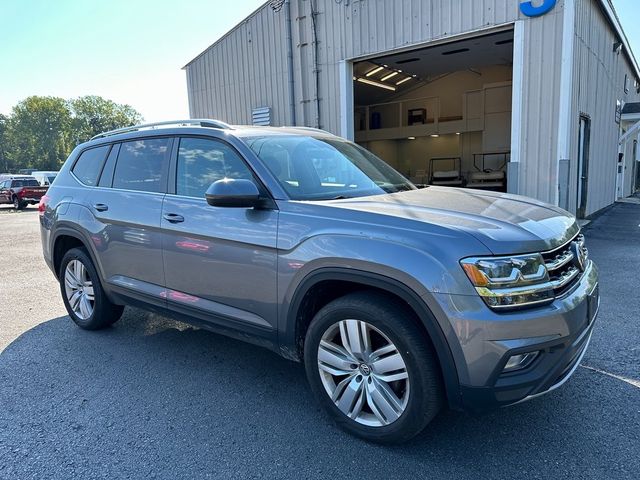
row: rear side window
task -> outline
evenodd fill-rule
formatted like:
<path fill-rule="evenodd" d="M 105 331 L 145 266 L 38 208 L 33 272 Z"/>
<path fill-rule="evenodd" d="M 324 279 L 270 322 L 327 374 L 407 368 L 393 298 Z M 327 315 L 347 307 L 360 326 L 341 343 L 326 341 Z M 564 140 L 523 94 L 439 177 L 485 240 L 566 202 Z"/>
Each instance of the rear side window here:
<path fill-rule="evenodd" d="M 86 150 L 82 153 L 76 162 L 72 170 L 75 176 L 84 184 L 90 186 L 95 186 L 96 184 L 110 146 L 108 145 L 103 146 Z"/>
<path fill-rule="evenodd" d="M 116 160 L 119 152 L 120 144 L 114 144 L 108 156 L 101 174 L 99 181 L 98 186 L 103 187 L 112 187 L 113 176 L 115 168 Z"/>
<path fill-rule="evenodd" d="M 171 149 L 171 139 L 167 138 L 149 139 L 126 142 L 121 144 L 114 175 L 113 187 L 130 190 L 153 192 L 164 192 L 166 188 L 166 179 Z"/>
<path fill-rule="evenodd" d="M 180 142 L 176 175 L 176 194 L 193 197 L 204 197 L 205 192 L 213 182 L 226 178 L 233 179 L 253 179 L 252 173 L 239 155 L 228 145 L 220 141 L 196 138 L 182 138 Z"/>

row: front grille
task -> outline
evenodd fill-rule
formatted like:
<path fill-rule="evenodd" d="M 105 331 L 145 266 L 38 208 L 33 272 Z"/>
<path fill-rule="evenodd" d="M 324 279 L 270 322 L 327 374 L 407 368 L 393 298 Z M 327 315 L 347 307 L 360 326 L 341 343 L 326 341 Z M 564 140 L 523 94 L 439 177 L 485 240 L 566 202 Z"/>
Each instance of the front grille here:
<path fill-rule="evenodd" d="M 551 251 L 542 254 L 553 286 L 554 294 L 558 297 L 568 293 L 579 280 L 588 262 L 588 251 L 585 245 L 584 235 L 578 234 L 574 239 L 560 247 Z"/>

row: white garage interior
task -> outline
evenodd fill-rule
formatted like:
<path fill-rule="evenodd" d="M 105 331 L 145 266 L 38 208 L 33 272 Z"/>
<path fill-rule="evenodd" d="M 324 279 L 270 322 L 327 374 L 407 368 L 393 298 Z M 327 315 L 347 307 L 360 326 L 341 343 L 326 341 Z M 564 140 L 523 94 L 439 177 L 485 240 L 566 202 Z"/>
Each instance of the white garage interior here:
<path fill-rule="evenodd" d="M 506 191 L 506 167 L 510 159 L 513 57 L 513 30 L 497 33 L 355 62 L 353 66 L 354 94 L 354 132 L 356 141 L 375 153 L 419 185 L 427 184 L 461 186 Z"/>

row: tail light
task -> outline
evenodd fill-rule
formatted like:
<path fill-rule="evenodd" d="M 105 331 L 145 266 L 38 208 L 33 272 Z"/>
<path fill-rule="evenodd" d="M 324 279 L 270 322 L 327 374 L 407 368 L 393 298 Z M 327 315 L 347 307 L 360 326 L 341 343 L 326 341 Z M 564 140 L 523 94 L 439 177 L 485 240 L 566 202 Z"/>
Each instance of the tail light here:
<path fill-rule="evenodd" d="M 48 202 L 50 199 L 50 197 L 46 195 L 43 195 L 40 200 L 38 207 L 39 216 L 43 216 L 46 210 Z"/>

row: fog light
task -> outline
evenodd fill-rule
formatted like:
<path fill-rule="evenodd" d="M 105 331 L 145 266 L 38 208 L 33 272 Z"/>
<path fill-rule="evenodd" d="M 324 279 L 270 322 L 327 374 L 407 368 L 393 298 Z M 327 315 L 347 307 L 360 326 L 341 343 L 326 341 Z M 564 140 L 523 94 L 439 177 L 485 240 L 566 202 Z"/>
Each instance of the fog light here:
<path fill-rule="evenodd" d="M 505 366 L 502 372 L 510 372 L 518 370 L 523 369 L 530 365 L 538 355 L 540 352 L 528 352 L 530 353 L 519 354 L 511 356 Z"/>

